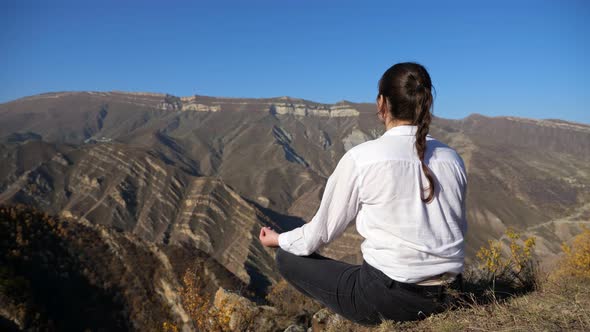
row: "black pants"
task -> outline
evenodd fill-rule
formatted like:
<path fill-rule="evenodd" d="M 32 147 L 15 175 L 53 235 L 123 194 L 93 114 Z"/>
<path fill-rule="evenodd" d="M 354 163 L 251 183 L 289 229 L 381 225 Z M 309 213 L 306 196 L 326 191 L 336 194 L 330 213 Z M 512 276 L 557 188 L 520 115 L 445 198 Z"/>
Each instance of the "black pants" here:
<path fill-rule="evenodd" d="M 380 323 L 382 319 L 401 321 L 417 320 L 445 309 L 445 297 L 441 286 L 418 286 L 394 281 L 379 270 L 364 262 L 360 265 L 354 265 L 328 258 L 315 253 L 308 256 L 297 256 L 279 248 L 276 254 L 276 261 L 280 273 L 291 285 L 304 294 L 316 300 L 338 314 L 354 322 L 365 325 L 372 325 Z"/>

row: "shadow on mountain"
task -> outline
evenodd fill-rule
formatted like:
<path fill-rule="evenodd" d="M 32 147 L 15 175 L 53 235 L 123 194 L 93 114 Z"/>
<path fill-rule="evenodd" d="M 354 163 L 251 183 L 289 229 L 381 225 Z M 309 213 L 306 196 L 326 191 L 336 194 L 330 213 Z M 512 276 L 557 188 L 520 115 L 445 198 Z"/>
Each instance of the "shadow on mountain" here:
<path fill-rule="evenodd" d="M 262 206 L 256 202 L 248 199 L 246 199 L 249 203 L 254 205 L 258 209 L 263 212 L 263 213 L 274 221 L 280 226 L 280 230 L 284 232 L 292 230 L 305 224 L 306 223 L 302 218 L 290 215 L 285 215 L 273 210 Z"/>
<path fill-rule="evenodd" d="M 187 152 L 183 145 L 173 138 L 164 132 L 159 130 L 153 134 L 156 141 L 153 148 L 149 153 L 156 156 L 167 164 L 179 167 L 183 171 L 190 175 L 197 176 L 201 173 L 198 166 L 198 162 L 192 161 L 187 156 Z"/>
<path fill-rule="evenodd" d="M 262 298 L 263 300 L 264 296 L 268 291 L 268 287 L 271 286 L 271 283 L 267 277 L 249 260 L 247 260 L 245 264 L 245 268 L 247 272 L 250 277 L 250 281 L 247 288 L 253 291 L 256 296 L 248 298 L 251 300 L 255 301 L 259 303 L 263 303 Z"/>
<path fill-rule="evenodd" d="M 24 132 L 22 133 L 16 132 L 6 136 L 0 140 L 9 143 L 21 143 L 29 140 L 38 141 L 42 140 L 42 136 L 39 135 L 33 132 Z"/>

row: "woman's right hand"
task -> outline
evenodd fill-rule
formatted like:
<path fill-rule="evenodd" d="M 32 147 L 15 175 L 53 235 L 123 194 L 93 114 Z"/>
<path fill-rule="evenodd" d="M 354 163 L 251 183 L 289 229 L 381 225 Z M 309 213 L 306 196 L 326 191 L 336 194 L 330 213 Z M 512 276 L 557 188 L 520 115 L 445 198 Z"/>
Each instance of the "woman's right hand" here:
<path fill-rule="evenodd" d="M 259 239 L 262 245 L 266 247 L 277 247 L 279 246 L 278 239 L 279 234 L 271 228 L 269 227 L 262 227 L 260 231 Z"/>

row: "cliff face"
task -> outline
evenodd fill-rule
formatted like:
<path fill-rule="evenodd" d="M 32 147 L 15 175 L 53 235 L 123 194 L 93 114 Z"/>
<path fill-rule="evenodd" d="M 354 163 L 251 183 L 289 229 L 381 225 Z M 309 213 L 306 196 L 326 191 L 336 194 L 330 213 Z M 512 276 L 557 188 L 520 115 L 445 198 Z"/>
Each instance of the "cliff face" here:
<path fill-rule="evenodd" d="M 177 97 L 163 94 L 108 92 L 65 92 L 28 97 L 0 105 L 0 153 L 5 162 L 0 165 L 0 202 L 30 204 L 56 214 L 121 230 L 160 245 L 186 244 L 201 250 L 226 267 L 244 283 L 266 285 L 276 279 L 270 252 L 257 245 L 257 231 L 261 225 L 273 225 L 279 229 L 289 229 L 311 219 L 318 207 L 325 182 L 346 150 L 362 142 L 379 137 L 384 132 L 374 115 L 374 105 L 343 102 L 331 105 L 287 97 L 259 99 L 209 97 L 205 96 Z M 507 227 L 513 227 L 528 235 L 537 235 L 541 257 L 549 258 L 559 251 L 559 244 L 570 239 L 589 218 L 590 176 L 587 170 L 590 153 L 590 126 L 555 120 L 536 120 L 511 117 L 487 117 L 476 114 L 461 120 L 433 119 L 431 135 L 457 149 L 467 164 L 469 177 L 468 200 L 469 231 L 467 244 L 469 257 L 488 239 L 501 236 Z M 323 250 L 331 256 L 358 262 L 360 237 L 352 225 L 341 239 Z"/>
<path fill-rule="evenodd" d="M 270 112 L 274 114 L 278 114 L 282 115 L 287 114 L 291 114 L 299 116 L 307 116 L 332 117 L 353 117 L 359 115 L 359 111 L 349 105 L 343 104 L 329 105 L 325 106 L 312 105 L 301 103 L 278 102 L 270 104 Z"/>

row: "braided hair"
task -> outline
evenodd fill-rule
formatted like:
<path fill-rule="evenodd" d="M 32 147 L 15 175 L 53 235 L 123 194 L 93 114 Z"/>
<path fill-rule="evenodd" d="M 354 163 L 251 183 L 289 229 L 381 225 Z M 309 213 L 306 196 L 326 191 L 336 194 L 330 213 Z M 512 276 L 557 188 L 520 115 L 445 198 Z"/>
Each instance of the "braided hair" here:
<path fill-rule="evenodd" d="M 410 62 L 396 64 L 389 68 L 383 75 L 379 81 L 379 94 L 384 96 L 389 111 L 393 119 L 404 120 L 410 120 L 412 124 L 417 126 L 415 145 L 416 151 L 421 163 L 421 167 L 430 185 L 422 191 L 428 191 L 425 197 L 421 194 L 422 202 L 429 203 L 434 199 L 434 188 L 435 182 L 432 173 L 424 161 L 426 149 L 426 137 L 428 133 L 432 117 L 433 96 L 432 92 L 433 88 L 430 76 L 427 71 L 421 64 Z"/>

